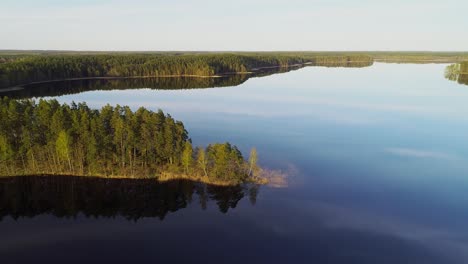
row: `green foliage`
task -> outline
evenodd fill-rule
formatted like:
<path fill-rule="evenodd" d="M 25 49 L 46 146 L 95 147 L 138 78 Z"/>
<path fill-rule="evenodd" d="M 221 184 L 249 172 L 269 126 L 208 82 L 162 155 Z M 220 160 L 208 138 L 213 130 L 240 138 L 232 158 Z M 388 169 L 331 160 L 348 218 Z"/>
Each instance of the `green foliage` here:
<path fill-rule="evenodd" d="M 249 167 L 249 175 L 252 175 L 257 168 L 258 155 L 257 152 L 256 148 L 252 148 L 250 152 L 249 161 L 248 159 Z"/>
<path fill-rule="evenodd" d="M 468 60 L 468 53 L 464 52 L 325 52 L 247 52 L 225 53 L 202 53 L 188 52 L 182 53 L 160 52 L 133 53 L 119 52 L 64 52 L 4 51 L 0 53 L 0 88 L 37 82 L 78 78 L 109 77 L 165 76 L 207 76 L 254 71 L 260 68 L 283 67 L 306 63 L 310 65 L 338 67 L 360 67 L 372 65 L 373 61 L 407 63 L 454 63 Z"/>
<path fill-rule="evenodd" d="M 239 182 L 247 179 L 247 163 L 238 149 L 228 143 L 209 145 L 206 149 L 198 148 L 195 156 L 188 134 L 182 122 L 174 120 L 170 115 L 165 115 L 161 110 L 153 112 L 143 108 L 133 111 L 127 106 L 105 106 L 100 110 L 92 110 L 85 103 L 60 105 L 56 100 L 41 100 L 37 103 L 29 100 L 16 101 L 5 97 L 0 100 L 0 117 L 2 121 L 0 128 L 0 175 L 12 176 L 22 174 L 56 174 L 126 176 L 133 177 L 150 177 L 166 171 L 178 174 L 182 171 L 190 176 L 203 176 L 222 181 Z"/>
<path fill-rule="evenodd" d="M 0 161 L 4 162 L 8 160 L 12 157 L 13 153 L 13 151 L 10 145 L 7 140 L 7 139 L 4 135 L 0 135 Z"/>
<path fill-rule="evenodd" d="M 452 63 L 457 62 L 464 61 L 468 60 L 468 52 L 431 52 L 423 51 L 425 52 L 403 51 L 398 52 L 360 52 L 361 54 L 365 54 L 369 55 L 373 57 L 375 61 L 381 62 L 394 63 Z"/>
<path fill-rule="evenodd" d="M 208 166 L 209 176 L 216 179 L 225 180 L 232 180 L 241 181 L 245 180 L 247 176 L 245 168 L 246 168 L 246 164 L 243 158 L 241 152 L 237 148 L 228 143 L 218 144 L 210 144 L 206 149 L 207 155 L 207 162 Z"/>
<path fill-rule="evenodd" d="M 70 153 L 70 138 L 67 133 L 64 130 L 60 131 L 60 132 L 56 142 L 56 148 L 57 154 L 59 158 L 64 160 L 68 160 Z"/>
<path fill-rule="evenodd" d="M 192 158 L 193 152 L 193 151 L 191 143 L 188 141 L 186 141 L 184 147 L 182 154 L 182 164 L 186 173 L 190 172 L 189 171 L 189 169 L 192 165 L 193 161 L 193 156 Z"/>
<path fill-rule="evenodd" d="M 0 63 L 0 87 L 8 87 L 36 82 L 80 78 L 107 77 L 189 76 L 209 76 L 254 71 L 260 68 L 283 67 L 305 63 L 323 65 L 330 63 L 335 63 L 339 66 L 345 66 L 352 62 L 372 62 L 372 57 L 360 54 L 356 55 L 348 55 L 344 54 L 336 55 L 309 53 L 252 53 L 194 54 L 129 54 L 118 53 L 114 54 L 63 54 L 24 56 Z"/>
<path fill-rule="evenodd" d="M 208 165 L 208 161 L 206 157 L 206 153 L 204 149 L 202 148 L 198 148 L 197 155 L 197 168 L 202 171 L 204 176 L 208 176 L 207 169 Z"/>

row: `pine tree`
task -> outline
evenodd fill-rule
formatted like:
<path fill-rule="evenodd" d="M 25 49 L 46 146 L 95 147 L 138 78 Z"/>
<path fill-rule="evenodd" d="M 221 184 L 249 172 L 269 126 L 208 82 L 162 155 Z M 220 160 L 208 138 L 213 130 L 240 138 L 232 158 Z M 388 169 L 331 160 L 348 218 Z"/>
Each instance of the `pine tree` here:
<path fill-rule="evenodd" d="M 71 173 L 72 171 L 72 167 L 70 153 L 70 138 L 66 131 L 62 130 L 61 130 L 58 135 L 56 142 L 56 148 L 57 154 L 59 158 L 68 162 L 69 170 Z"/>
<path fill-rule="evenodd" d="M 197 158 L 197 163 L 198 167 L 202 170 L 205 176 L 208 176 L 207 170 L 208 162 L 206 156 L 205 150 L 204 149 L 200 147 L 199 149 L 198 147 Z"/>
<path fill-rule="evenodd" d="M 257 167 L 257 165 L 258 157 L 256 148 L 252 148 L 250 152 L 249 161 L 248 160 L 249 166 L 249 170 L 248 175 L 251 176 Z"/>
<path fill-rule="evenodd" d="M 192 152 L 193 152 L 192 146 L 190 142 L 186 140 L 182 154 L 181 160 L 185 171 L 185 174 L 188 174 L 190 168 L 193 162 Z"/>

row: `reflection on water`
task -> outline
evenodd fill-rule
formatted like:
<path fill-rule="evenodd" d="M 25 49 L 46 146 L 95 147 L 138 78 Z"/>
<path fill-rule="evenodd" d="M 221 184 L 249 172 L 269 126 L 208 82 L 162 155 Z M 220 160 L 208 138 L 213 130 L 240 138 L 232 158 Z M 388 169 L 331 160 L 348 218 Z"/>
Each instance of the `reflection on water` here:
<path fill-rule="evenodd" d="M 458 82 L 459 84 L 463 84 L 468 85 L 468 63 L 457 63 L 459 64 L 454 64 L 447 66 L 445 73 L 445 77 L 449 80 Z"/>
<path fill-rule="evenodd" d="M 166 199 L 160 192 L 159 199 L 149 197 L 146 185 L 122 195 L 123 189 L 104 187 L 77 198 L 76 188 L 54 200 L 62 206 L 51 206 L 47 196 L 31 197 L 37 191 L 48 193 L 41 185 L 26 183 L 18 197 L 0 205 L 6 212 L 0 226 L 0 252 L 2 263 L 29 263 L 47 258 L 48 263 L 129 262 L 153 263 L 198 262 L 207 263 L 310 263 L 393 264 L 397 263 L 454 264 L 468 264 L 468 115 L 468 89 L 457 89 L 461 85 L 446 80 L 443 75 L 446 65 L 436 64 L 378 64 L 363 69 L 308 67 L 285 74 L 272 75 L 266 78 L 253 78 L 236 87 L 177 91 L 158 90 L 94 91 L 55 98 L 64 103 L 86 101 L 90 107 L 99 108 L 106 104 L 125 104 L 137 108 L 141 105 L 153 110 L 161 108 L 185 123 L 195 146 L 215 142 L 233 142 L 246 154 L 253 145 L 258 149 L 260 165 L 270 169 L 287 171 L 291 166 L 295 175 L 286 188 L 272 188 L 262 185 L 261 190 L 242 187 L 241 191 L 234 189 L 222 193 L 205 190 L 207 205 L 204 211 L 202 191 L 193 184 L 191 200 L 180 183 L 174 199 Z M 146 215 L 160 217 L 158 213 L 149 213 L 154 204 L 168 212 L 162 222 L 153 217 L 137 218 Z M 54 217 L 55 208 L 62 208 L 61 215 L 73 216 L 78 211 L 77 218 Z M 15 193 L 15 186 L 0 191 Z M 34 209 L 42 214 L 24 210 L 25 206 Z M 107 207 L 113 210 L 106 215 L 115 217 L 103 217 Z M 52 194 L 60 188 L 48 185 Z M 220 208 L 229 209 L 228 214 L 219 213 Z M 106 195 L 114 195 L 115 199 L 103 200 Z M 87 252 L 72 259 L 76 252 Z M 84 216 L 100 215 L 99 219 Z M 139 220 L 135 223 L 122 217 Z M 22 217 L 28 213 L 35 218 Z M 124 205 L 114 205 L 113 200 Z"/>
<path fill-rule="evenodd" d="M 199 202 L 202 209 L 206 209 L 207 203 L 211 201 L 216 203 L 220 212 L 225 213 L 231 208 L 235 208 L 237 204 L 245 195 L 249 195 L 249 199 L 254 205 L 258 191 L 259 186 L 253 185 L 248 186 L 243 185 L 224 187 L 204 184 L 186 180 L 180 180 L 165 182 L 150 180 L 107 179 L 97 178 L 62 176 L 19 176 L 21 177 L 0 178 L 0 220 L 7 216 L 17 219 L 21 217 L 32 217 L 44 214 L 51 214 L 57 217 L 76 217 L 80 213 L 88 217 L 109 217 L 122 216 L 130 220 L 137 220 L 143 217 L 156 217 L 163 219 L 167 214 L 187 207 L 189 203 L 195 201 Z"/>
<path fill-rule="evenodd" d="M 246 74 L 236 74 L 213 78 L 185 77 L 161 77 L 139 78 L 111 78 L 77 79 L 61 81 L 42 82 L 25 85 L 21 87 L 13 87 L 0 92 L 0 96 L 5 96 L 22 99 L 44 97 L 49 97 L 76 94 L 89 91 L 130 90 L 132 89 L 147 88 L 155 90 L 172 90 L 195 89 L 238 86 L 248 80 L 249 78 L 262 77 L 280 73 L 284 73 L 304 67 L 304 65 L 296 65 L 288 68 L 273 68 L 257 69 L 254 73 Z M 372 62 L 349 62 L 345 63 L 326 63 L 308 64 L 308 66 L 341 67 L 366 67 L 372 65 Z"/>
<path fill-rule="evenodd" d="M 258 70 L 255 74 L 236 74 L 219 77 L 160 77 L 138 78 L 105 78 L 83 79 L 77 79 L 61 81 L 43 82 L 31 84 L 6 90 L 0 93 L 0 95 L 12 98 L 20 98 L 25 99 L 30 98 L 58 96 L 74 94 L 90 91 L 128 90 L 143 88 L 148 88 L 154 90 L 182 90 L 193 89 L 216 88 L 236 86 L 241 84 L 253 77 L 262 77 L 279 73 L 283 73 L 301 68 L 301 67 L 280 68 L 275 68 Z"/>
<path fill-rule="evenodd" d="M 22 89 L 5 92 L 0 94 L 13 98 L 27 98 L 53 96 L 59 96 L 84 92 L 91 91 L 126 90 L 142 88 L 147 88 L 161 90 L 171 90 L 194 89 L 233 86 L 239 85 L 248 79 L 248 75 L 233 75 L 228 77 L 214 78 L 178 77 L 150 78 L 125 78 L 103 79 L 88 79 L 48 82 L 25 85 Z"/>

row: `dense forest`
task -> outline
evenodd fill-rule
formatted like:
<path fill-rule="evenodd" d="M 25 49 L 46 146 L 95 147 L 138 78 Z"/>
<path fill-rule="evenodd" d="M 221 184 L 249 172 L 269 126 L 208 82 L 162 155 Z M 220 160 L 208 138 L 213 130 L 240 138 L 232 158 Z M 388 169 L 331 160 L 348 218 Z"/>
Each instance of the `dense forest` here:
<path fill-rule="evenodd" d="M 373 61 L 399 63 L 454 63 L 468 60 L 468 52 L 372 52 L 368 51 L 352 52 L 232 52 L 228 53 L 208 52 L 84 52 L 68 51 L 25 51 L 5 50 L 0 52 L 0 88 L 8 87 L 36 82 L 74 78 L 112 77 L 161 76 L 187 76 L 191 75 L 204 76 L 222 75 L 237 72 L 252 72 L 264 67 L 286 67 L 299 64 L 336 67 L 360 67 L 372 65 Z"/>
<path fill-rule="evenodd" d="M 0 158 L 0 175 L 6 176 L 48 174 L 75 175 L 88 175 L 92 176 L 140 178 L 157 177 L 164 179 L 172 179 L 182 176 L 214 183 L 225 184 L 238 183 L 253 179 L 257 168 L 256 164 L 257 156 L 254 148 L 248 163 L 238 148 L 228 143 L 210 145 L 205 148 L 193 148 L 187 132 L 183 124 L 160 110 L 155 112 L 143 108 L 133 111 L 128 107 L 118 105 L 114 107 L 107 105 L 99 110 L 92 110 L 85 103 L 62 105 L 55 100 L 41 100 L 37 103 L 30 100 L 14 100 L 6 98 L 0 100 Z"/>
<path fill-rule="evenodd" d="M 0 178 L 0 221 L 5 217 L 9 216 L 15 219 L 22 217 L 32 217 L 43 214 L 51 214 L 58 217 L 75 217 L 82 215 L 89 217 L 111 217 L 122 216 L 129 220 L 135 221 L 143 217 L 156 217 L 163 220 L 168 213 L 177 211 L 187 207 L 192 203 L 198 203 L 202 209 L 206 209 L 210 202 L 215 202 L 220 212 L 225 213 L 231 208 L 235 208 L 240 200 L 247 196 L 252 204 L 255 204 L 259 190 L 259 186 L 254 184 L 227 186 L 220 186 L 200 183 L 195 181 L 183 180 L 177 180 L 165 182 L 160 182 L 148 179 L 143 179 L 138 181 L 125 179 L 109 179 L 85 177 L 50 176 L 25 176 L 19 177 Z"/>
<path fill-rule="evenodd" d="M 468 85 L 468 62 L 463 62 L 461 63 L 453 64 L 446 67 L 445 76 L 447 79 L 458 82 L 458 83 Z"/>
<path fill-rule="evenodd" d="M 111 54 L 73 54 L 31 55 L 17 56 L 0 64 L 0 88 L 10 87 L 18 85 L 24 85 L 28 83 L 75 78 L 116 77 L 201 76 L 211 76 L 250 72 L 269 67 L 289 67 L 293 65 L 314 64 L 321 65 L 332 63 L 345 65 L 351 62 L 363 62 L 372 63 L 372 57 L 365 55 L 318 55 L 314 53 L 263 53 L 241 54 L 232 53 L 214 54 L 210 53 L 194 54 L 151 53 L 147 54 L 135 53 L 131 54 L 123 53 L 115 53 Z"/>

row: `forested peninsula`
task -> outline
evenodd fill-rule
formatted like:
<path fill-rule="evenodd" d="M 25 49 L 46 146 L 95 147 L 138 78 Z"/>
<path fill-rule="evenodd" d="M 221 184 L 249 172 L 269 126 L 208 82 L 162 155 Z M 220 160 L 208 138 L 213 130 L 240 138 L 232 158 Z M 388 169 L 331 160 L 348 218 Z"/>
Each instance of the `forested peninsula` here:
<path fill-rule="evenodd" d="M 298 65 L 339 66 L 362 66 L 372 64 L 373 60 L 370 56 L 358 54 L 344 55 L 305 53 L 254 53 L 250 54 L 222 53 L 181 54 L 173 53 L 142 54 L 138 53 L 88 54 L 73 53 L 57 54 L 53 53 L 45 55 L 3 55 L 0 64 L 0 88 L 5 88 L 39 82 L 74 79 L 129 77 L 216 77 L 235 74 L 246 74 L 269 68 L 285 68 Z"/>
<path fill-rule="evenodd" d="M 0 169 L 0 176 L 45 175 L 91 176 L 109 178 L 154 178 L 160 180 L 187 179 L 220 185 L 231 185 L 245 182 L 266 183 L 257 173 L 261 170 L 257 165 L 257 153 L 253 148 L 247 162 L 237 147 L 227 143 L 210 144 L 205 148 L 192 146 L 189 136 L 182 122 L 175 120 L 169 115 L 160 110 L 156 112 L 150 111 L 142 107 L 135 111 L 126 106 L 105 106 L 99 110 L 92 110 L 85 103 L 61 104 L 54 100 L 41 100 L 37 103 L 31 100 L 15 100 L 4 97 L 0 102 Z"/>

